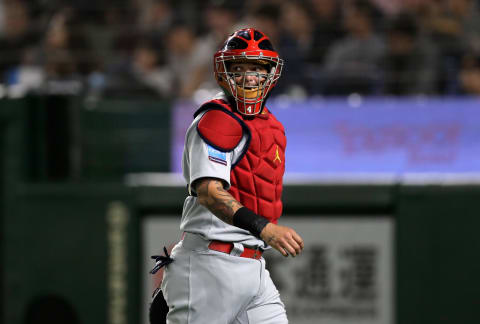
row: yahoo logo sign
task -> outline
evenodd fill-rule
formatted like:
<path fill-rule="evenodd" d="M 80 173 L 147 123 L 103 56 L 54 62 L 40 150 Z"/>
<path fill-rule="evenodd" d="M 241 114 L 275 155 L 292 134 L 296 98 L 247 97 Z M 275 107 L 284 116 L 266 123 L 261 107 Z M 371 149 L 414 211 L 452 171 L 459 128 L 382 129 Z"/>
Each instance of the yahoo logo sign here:
<path fill-rule="evenodd" d="M 339 137 L 343 146 L 343 150 L 347 155 L 352 156 L 360 154 L 386 154 L 390 152 L 399 151 L 405 152 L 408 163 L 414 164 L 431 163 L 450 163 L 455 161 L 460 144 L 460 136 L 462 132 L 462 125 L 455 122 L 447 122 L 443 121 L 431 122 L 421 125 L 417 124 L 395 123 L 388 123 L 378 126 L 362 125 L 350 123 L 346 121 L 340 121 L 334 126 L 334 130 Z"/>

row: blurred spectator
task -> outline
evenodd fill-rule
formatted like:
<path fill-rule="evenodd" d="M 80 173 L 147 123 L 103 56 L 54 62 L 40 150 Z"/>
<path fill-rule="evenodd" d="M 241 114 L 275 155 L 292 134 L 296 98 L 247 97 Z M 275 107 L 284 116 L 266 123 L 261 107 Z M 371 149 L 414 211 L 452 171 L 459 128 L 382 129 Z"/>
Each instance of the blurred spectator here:
<path fill-rule="evenodd" d="M 92 49 L 82 31 L 80 22 L 76 18 L 75 13 L 72 8 L 67 7 L 59 10 L 52 18 L 49 24 L 40 51 L 39 60 L 43 67 L 47 84 L 44 90 L 49 93 L 62 94 L 77 94 L 83 90 L 84 82 L 86 78 L 96 67 L 96 63 L 93 56 Z"/>
<path fill-rule="evenodd" d="M 405 0 L 371 0 L 382 12 L 388 15 L 393 15 L 391 16 L 398 14 L 402 9 L 402 2 L 405 2 Z"/>
<path fill-rule="evenodd" d="M 385 49 L 383 40 L 374 32 L 374 9 L 368 1 L 360 0 L 356 0 L 351 5 L 346 7 L 344 23 L 347 34 L 343 39 L 335 42 L 326 54 L 325 65 L 325 78 L 323 87 L 319 90 L 327 95 L 343 95 L 351 93 L 374 94 L 378 85 L 379 71 L 379 65 Z"/>
<path fill-rule="evenodd" d="M 313 64 L 324 64 L 324 57 L 329 47 L 336 41 L 344 36 L 344 32 L 341 23 L 342 16 L 341 9 L 339 2 L 335 0 L 310 0 L 314 22 L 314 39 L 308 61 Z"/>
<path fill-rule="evenodd" d="M 82 20 L 82 29 L 89 43 L 95 49 L 95 53 L 101 66 L 106 66 L 117 61 L 121 56 L 123 60 L 127 56 L 131 56 L 135 44 L 138 33 L 136 25 L 136 17 L 134 8 L 125 3 L 125 0 L 117 1 L 107 0 L 103 0 L 101 5 L 96 6 L 100 7 L 95 9 L 95 5 L 90 3 L 91 9 L 88 13 L 92 10 L 96 9 L 95 15 L 91 14 L 86 20 Z M 87 16 L 84 12 L 82 17 Z"/>
<path fill-rule="evenodd" d="M 313 33 L 314 25 L 312 20 L 312 16 L 310 16 L 311 10 L 307 5 L 299 1 L 289 1 L 284 3 L 282 10 L 282 17 L 283 24 L 282 26 L 285 32 L 296 41 L 296 46 L 300 53 L 296 54 L 302 54 L 306 57 L 311 50 L 313 43 Z"/>
<path fill-rule="evenodd" d="M 283 83 L 288 86 L 287 92 L 293 95 L 302 95 L 299 91 L 306 93 L 310 83 L 307 72 L 309 71 L 307 63 L 309 60 L 314 49 L 314 26 L 310 9 L 306 4 L 299 1 L 289 1 L 282 4 L 281 11 L 282 31 L 278 49 L 280 53 L 286 62 L 284 66 Z"/>
<path fill-rule="evenodd" d="M 383 73 L 383 93 L 395 95 L 430 94 L 436 93 L 438 84 L 438 62 L 436 50 L 431 42 L 425 37 L 419 37 L 418 30 L 414 17 L 408 14 L 398 14 L 392 21 L 390 25 L 387 29 L 386 53 L 382 63 Z"/>
<path fill-rule="evenodd" d="M 172 92 L 172 76 L 168 70 L 163 66 L 160 65 L 159 55 L 153 46 L 147 42 L 142 42 L 135 48 L 133 63 L 133 72 L 137 79 L 146 85 L 150 86 L 153 89 L 161 96 L 166 97 L 170 96 Z"/>
<path fill-rule="evenodd" d="M 323 66 L 325 62 L 325 57 L 332 44 L 338 41 L 344 37 L 344 30 L 342 24 L 342 8 L 339 1 L 333 0 L 309 0 L 310 6 L 310 10 L 313 20 L 313 42 L 309 54 L 305 61 L 306 65 L 306 74 L 308 77 L 308 85 L 307 89 L 309 94 L 321 93 L 323 89 Z"/>
<path fill-rule="evenodd" d="M 164 52 L 166 51 L 166 42 L 167 34 L 174 24 L 184 18 L 180 11 L 179 13 L 174 6 L 172 0 L 143 0 L 139 1 L 137 0 L 136 6 L 139 14 L 138 21 L 138 31 L 142 34 L 148 37 L 157 51 Z"/>
<path fill-rule="evenodd" d="M 282 52 L 281 45 L 282 29 L 278 26 L 278 22 L 280 19 L 281 11 L 279 6 L 272 4 L 266 3 L 255 7 L 250 10 L 245 18 L 244 26 L 239 27 L 253 27 L 258 29 L 268 35 L 274 47 L 280 54 L 283 59 L 285 57 L 285 53 Z"/>
<path fill-rule="evenodd" d="M 461 69 L 459 77 L 460 85 L 460 94 L 476 95 L 480 95 L 480 55 L 467 54 L 463 57 L 462 62 Z"/>
<path fill-rule="evenodd" d="M 106 81 L 105 96 L 117 96 L 121 97 L 140 96 L 148 97 L 150 96 L 162 98 L 171 98 L 173 94 L 173 78 L 172 71 L 169 70 L 164 63 L 164 59 L 150 38 L 145 37 L 138 40 L 131 54 L 127 61 L 119 60 L 116 64 L 112 64 L 108 70 Z"/>
<path fill-rule="evenodd" d="M 253 16 L 254 12 L 255 12 L 261 7 L 266 4 L 268 4 L 272 1 L 260 0 L 245 0 L 244 3 L 244 9 L 243 14 L 245 17 L 243 18 L 249 19 L 247 18 Z"/>
<path fill-rule="evenodd" d="M 305 93 L 305 85 L 303 81 L 305 77 L 304 73 L 306 69 L 304 62 L 306 58 L 306 54 L 300 54 L 297 41 L 294 30 L 290 30 L 285 26 L 279 26 L 277 22 L 282 21 L 282 13 L 288 8 L 270 1 L 255 7 L 245 18 L 245 22 L 243 27 L 250 26 L 258 29 L 268 35 L 276 51 L 279 52 L 281 58 L 285 60 L 285 64 L 283 68 L 282 77 L 272 93 L 272 95 L 287 93 L 292 94 L 297 88 L 301 93 Z M 297 15 L 302 15 L 300 8 L 288 18 L 290 25 Z M 299 30 L 306 26 L 304 23 Z M 283 4 L 287 6 L 290 4 Z"/>
<path fill-rule="evenodd" d="M 22 96 L 31 91 L 40 91 L 52 94 L 79 94 L 83 89 L 84 81 L 95 68 L 96 63 L 91 52 L 91 48 L 88 44 L 76 19 L 74 11 L 70 8 L 61 8 L 51 18 L 42 39 L 39 43 L 33 41 L 18 48 L 23 52 L 17 52 L 16 63 L 9 68 L 6 81 L 10 89 L 10 95 L 15 97 Z"/>
<path fill-rule="evenodd" d="M 15 69 L 20 65 L 27 50 L 37 42 L 38 36 L 34 28 L 30 15 L 29 8 L 26 1 L 13 1 L 11 0 L 2 2 L 4 12 L 3 17 L 4 21 L 2 37 L 0 39 L 0 78 L 2 83 L 15 84 L 17 76 L 15 71 L 10 70 Z"/>
<path fill-rule="evenodd" d="M 131 6 L 119 6 L 115 3 L 111 3 L 106 7 L 102 18 L 101 25 L 96 27 L 95 35 L 92 35 L 95 39 L 94 43 L 101 48 L 101 53 L 107 54 L 104 58 L 107 64 L 113 62 L 115 64 L 121 61 L 128 61 L 132 57 L 134 48 L 138 42 L 138 36 L 140 33 L 136 25 L 136 16 L 132 13 L 136 12 Z"/>
<path fill-rule="evenodd" d="M 28 0 L 0 0 L 0 81 L 18 96 L 42 89 L 78 94 L 81 88 L 99 92 L 106 86 L 105 74 L 109 74 L 106 95 L 128 91 L 164 97 L 196 98 L 201 100 L 217 88 L 212 76 L 212 56 L 225 35 L 238 28 L 253 26 L 267 33 L 285 61 L 284 80 L 279 83 L 274 93 L 341 95 L 356 92 L 367 94 L 386 93 L 399 95 L 417 93 L 455 94 L 458 89 L 460 70 L 463 66 L 462 56 L 466 53 L 480 55 L 480 24 L 479 1 L 475 0 L 249 0 L 211 0 L 200 2 L 180 0 L 101 0 L 96 2 Z M 415 19 L 415 36 L 405 28 L 390 28 L 389 22 L 400 14 L 407 13 Z M 124 86 L 131 81 L 142 90 Z M 382 73 L 387 83 L 381 85 Z M 410 77 L 412 72 L 419 77 Z"/>
<path fill-rule="evenodd" d="M 239 15 L 242 9 L 241 2 L 230 0 L 214 0 L 208 2 L 201 12 L 203 25 L 206 29 L 202 36 L 196 38 L 194 30 L 186 25 L 182 26 L 178 25 L 170 32 L 167 38 L 168 50 L 168 65 L 173 68 L 174 74 L 178 79 L 178 91 L 177 95 L 182 98 L 193 98 L 198 102 L 202 101 L 211 96 L 214 92 L 218 92 L 218 87 L 213 77 L 213 53 L 221 46 L 224 39 L 233 29 L 239 21 Z"/>
<path fill-rule="evenodd" d="M 222 45 L 226 35 L 231 33 L 239 22 L 240 15 L 243 7 L 241 2 L 233 0 L 211 0 L 206 5 L 202 12 L 202 20 L 205 31 L 200 38 L 201 45 L 207 47 L 208 44 L 212 50 L 213 48 L 212 54 Z"/>
<path fill-rule="evenodd" d="M 431 4 L 437 2 L 437 0 L 371 0 L 371 2 L 377 6 L 382 12 L 388 16 L 394 16 L 403 12 L 407 12 L 411 14 L 416 14 L 421 12 L 425 10 Z"/>
<path fill-rule="evenodd" d="M 471 50 L 477 51 L 480 54 L 480 15 L 477 4 L 474 0 L 445 0 L 436 5 L 431 5 L 428 18 L 425 23 L 428 32 L 439 47 L 442 56 L 441 61 L 441 69 L 443 73 L 441 77 L 442 91 L 446 93 L 451 93 L 452 81 L 458 73 L 461 58 L 463 54 Z"/>
<path fill-rule="evenodd" d="M 174 90 L 173 94 L 183 98 L 189 98 L 193 95 L 195 90 L 199 88 L 204 82 L 214 82 L 213 77 L 213 73 L 208 75 L 208 71 L 213 70 L 212 63 L 213 65 L 211 49 L 207 49 L 202 39 L 196 39 L 194 32 L 191 27 L 185 24 L 176 24 L 170 30 L 166 38 L 166 46 L 167 50 L 166 55 L 167 65 L 173 78 Z"/>
<path fill-rule="evenodd" d="M 462 52 L 471 48 L 477 48 L 480 52 L 480 15 L 477 3 L 473 0 L 444 0 L 441 6 L 433 6 L 429 22 L 429 30 L 433 37 L 442 47 L 443 52 L 446 54 L 457 55 Z"/>
<path fill-rule="evenodd" d="M 19 65 L 11 67 L 6 74 L 6 83 L 8 90 L 9 96 L 13 98 L 19 98 L 31 93 L 39 93 L 44 86 L 45 80 L 45 76 L 44 69 L 36 63 L 35 58 L 35 52 L 34 48 L 26 48 L 19 58 L 20 60 Z"/>
<path fill-rule="evenodd" d="M 102 55 L 105 73 L 104 88 L 89 94 L 96 98 L 101 94 L 107 97 L 154 97 L 163 96 L 166 91 L 157 87 L 146 80 L 158 74 L 158 67 L 164 65 L 164 58 L 162 50 L 158 48 L 153 37 L 147 33 L 143 33 L 137 22 L 142 16 L 141 11 L 142 3 L 149 9 L 151 2 L 135 1 L 119 4 L 112 2 L 106 5 L 100 25 L 95 28 L 98 32 L 93 43 L 98 44 Z M 167 76 L 165 82 L 170 82 Z"/>
<path fill-rule="evenodd" d="M 175 11 L 172 5 L 170 0 L 146 0 L 138 2 L 139 20 L 139 27 L 142 32 L 148 34 L 156 34 L 163 37 L 172 25 L 175 19 Z"/>

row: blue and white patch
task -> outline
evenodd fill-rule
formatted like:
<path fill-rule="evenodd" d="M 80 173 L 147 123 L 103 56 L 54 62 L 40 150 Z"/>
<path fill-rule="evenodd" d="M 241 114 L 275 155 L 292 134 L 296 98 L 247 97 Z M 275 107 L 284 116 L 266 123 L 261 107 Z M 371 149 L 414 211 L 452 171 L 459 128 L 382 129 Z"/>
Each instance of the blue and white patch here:
<path fill-rule="evenodd" d="M 222 152 L 218 150 L 207 144 L 208 154 L 208 156 L 209 160 L 214 162 L 219 163 L 226 166 L 227 165 L 226 154 L 225 152 Z"/>

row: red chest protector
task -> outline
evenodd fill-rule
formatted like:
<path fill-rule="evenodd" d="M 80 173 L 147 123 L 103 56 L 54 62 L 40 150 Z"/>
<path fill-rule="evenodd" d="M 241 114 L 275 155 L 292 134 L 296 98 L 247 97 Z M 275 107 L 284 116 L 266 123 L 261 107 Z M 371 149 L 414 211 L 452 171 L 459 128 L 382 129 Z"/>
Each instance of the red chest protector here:
<path fill-rule="evenodd" d="M 212 100 L 203 105 L 195 114 L 195 116 L 208 109 L 198 124 L 197 129 L 201 137 L 210 145 L 222 151 L 232 151 L 240 141 L 243 134 L 247 134 L 248 140 L 242 155 L 232 167 L 230 175 L 231 187 L 229 191 L 231 195 L 247 208 L 275 223 L 281 215 L 283 206 L 281 201 L 283 186 L 283 177 L 285 169 L 285 157 L 286 139 L 283 126 L 265 107 L 262 113 L 253 118 L 244 116 L 235 111 L 224 100 Z"/>

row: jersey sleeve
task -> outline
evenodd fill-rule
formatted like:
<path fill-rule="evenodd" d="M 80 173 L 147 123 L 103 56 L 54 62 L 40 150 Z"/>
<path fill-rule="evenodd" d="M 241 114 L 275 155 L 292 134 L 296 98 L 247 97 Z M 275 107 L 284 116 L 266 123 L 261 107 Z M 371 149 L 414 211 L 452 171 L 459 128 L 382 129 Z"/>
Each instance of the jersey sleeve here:
<path fill-rule="evenodd" d="M 230 186 L 230 174 L 233 156 L 233 152 L 223 152 L 210 145 L 200 136 L 195 127 L 191 128 L 187 135 L 185 146 L 187 162 L 187 165 L 183 166 L 189 168 L 188 172 L 190 176 L 190 184 L 193 184 L 195 180 L 206 177 L 216 178 L 224 181 L 228 190 Z"/>

